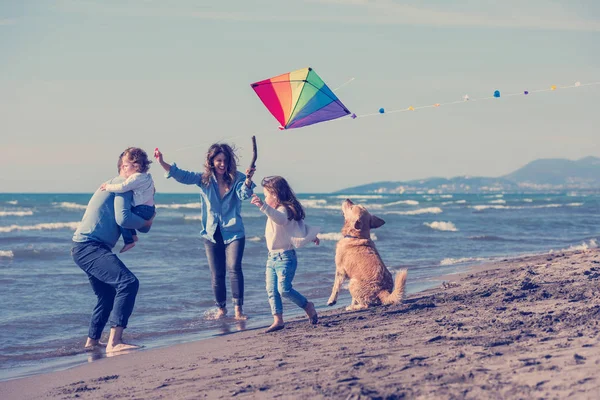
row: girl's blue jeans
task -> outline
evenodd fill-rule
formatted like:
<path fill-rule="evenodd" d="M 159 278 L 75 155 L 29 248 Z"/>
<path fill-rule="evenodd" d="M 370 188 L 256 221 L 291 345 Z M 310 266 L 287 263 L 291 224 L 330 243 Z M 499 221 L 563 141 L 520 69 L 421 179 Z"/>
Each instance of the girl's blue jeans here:
<path fill-rule="evenodd" d="M 281 252 L 270 252 L 268 258 L 266 266 L 266 288 L 271 309 L 273 315 L 283 313 L 282 297 L 286 298 L 302 308 L 305 308 L 308 302 L 306 298 L 292 287 L 292 281 L 295 275 L 297 264 L 297 259 L 295 250 L 289 250 Z"/>

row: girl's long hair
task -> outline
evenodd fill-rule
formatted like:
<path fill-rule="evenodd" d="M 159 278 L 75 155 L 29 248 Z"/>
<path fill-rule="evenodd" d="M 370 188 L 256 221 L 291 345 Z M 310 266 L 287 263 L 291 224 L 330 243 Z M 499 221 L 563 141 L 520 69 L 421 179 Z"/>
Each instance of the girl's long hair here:
<path fill-rule="evenodd" d="M 284 206 L 286 208 L 288 216 L 288 220 L 294 220 L 299 221 L 305 219 L 305 214 L 304 209 L 286 180 L 280 176 L 271 176 L 263 179 L 261 185 L 267 190 L 275 195 L 280 205 Z"/>
<path fill-rule="evenodd" d="M 221 144 L 215 143 L 208 150 L 204 167 L 205 167 L 205 171 L 202 177 L 202 184 L 205 186 L 209 186 L 211 177 L 215 175 L 213 161 L 216 156 L 222 153 L 225 155 L 226 167 L 226 172 L 224 175 L 224 179 L 227 184 L 230 185 L 235 181 L 237 172 L 237 165 L 238 159 L 232 147 L 227 144 Z"/>

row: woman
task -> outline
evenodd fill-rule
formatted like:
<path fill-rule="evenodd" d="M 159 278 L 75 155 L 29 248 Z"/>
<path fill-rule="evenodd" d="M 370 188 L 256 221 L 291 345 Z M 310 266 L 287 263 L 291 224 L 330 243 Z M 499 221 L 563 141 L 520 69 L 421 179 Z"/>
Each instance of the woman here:
<path fill-rule="evenodd" d="M 191 172 L 179 169 L 174 162 L 172 165 L 164 161 L 162 153 L 156 149 L 155 154 L 156 159 L 167 172 L 166 177 L 188 185 L 196 185 L 200 188 L 201 204 L 201 232 L 212 277 L 212 283 L 216 304 L 218 308 L 217 317 L 222 319 L 227 313 L 225 275 L 228 270 L 236 319 L 242 320 L 247 318 L 243 313 L 244 280 L 241 265 L 245 244 L 245 233 L 241 215 L 241 201 L 251 198 L 255 185 L 252 180 L 255 169 L 247 169 L 245 175 L 237 170 L 237 156 L 228 144 L 212 144 L 207 153 L 203 173 Z"/>

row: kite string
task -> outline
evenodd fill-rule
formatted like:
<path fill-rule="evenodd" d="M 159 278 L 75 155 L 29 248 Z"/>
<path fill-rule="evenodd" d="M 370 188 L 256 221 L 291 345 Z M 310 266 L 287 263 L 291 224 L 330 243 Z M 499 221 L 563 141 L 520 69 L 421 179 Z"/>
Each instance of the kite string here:
<path fill-rule="evenodd" d="M 450 105 L 462 103 L 466 103 L 470 101 L 482 101 L 497 98 L 494 96 L 488 96 L 490 97 L 478 98 L 471 98 L 455 101 L 443 103 L 438 103 L 431 105 L 412 107 L 399 109 L 388 111 L 365 114 L 360 115 L 356 115 L 357 118 L 362 118 L 369 117 L 377 115 L 395 113 L 412 111 L 420 109 L 431 108 L 435 108 L 447 105 Z M 596 85 L 600 85 L 600 82 L 593 82 L 589 83 L 585 83 L 553 87 L 546 89 L 539 89 L 526 92 L 529 94 L 545 92 L 551 91 L 555 91 L 557 89 L 567 89 L 571 88 L 589 86 Z M 512 93 L 501 96 L 508 97 L 521 95 L 525 95 L 525 92 L 518 92 L 516 93 Z"/>
<path fill-rule="evenodd" d="M 337 91 L 353 81 L 354 80 L 356 79 L 353 77 L 341 85 L 334 89 L 333 90 L 334 92 Z"/>

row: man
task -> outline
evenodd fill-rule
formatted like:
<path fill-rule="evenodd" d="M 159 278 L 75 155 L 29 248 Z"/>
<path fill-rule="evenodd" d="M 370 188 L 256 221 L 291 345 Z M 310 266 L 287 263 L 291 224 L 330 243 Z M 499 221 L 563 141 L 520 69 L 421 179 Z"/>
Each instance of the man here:
<path fill-rule="evenodd" d="M 136 349 L 140 346 L 124 343 L 122 336 L 134 307 L 136 297 L 140 282 L 136 277 L 111 250 L 116 244 L 120 236 L 120 226 L 127 229 L 135 229 L 147 234 L 152 224 L 153 218 L 147 221 L 131 212 L 133 193 L 129 192 L 118 194 L 97 189 L 89 202 L 82 220 L 73 237 L 74 244 L 71 253 L 75 262 L 87 275 L 98 302 L 93 311 L 90 323 L 88 337 L 85 347 L 90 349 L 102 345 L 99 341 L 106 323 L 110 321 L 111 329 L 106 349 L 107 353 Z M 110 183 L 120 183 L 124 181 L 124 174 L 121 169 L 123 154 L 118 163 L 120 176 L 113 179 Z"/>

